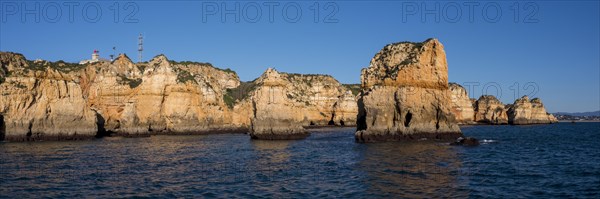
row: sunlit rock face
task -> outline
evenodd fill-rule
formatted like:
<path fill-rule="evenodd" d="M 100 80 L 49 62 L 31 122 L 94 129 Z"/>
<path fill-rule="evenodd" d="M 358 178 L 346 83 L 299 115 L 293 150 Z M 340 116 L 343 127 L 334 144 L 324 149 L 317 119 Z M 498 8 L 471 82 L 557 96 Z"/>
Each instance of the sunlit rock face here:
<path fill-rule="evenodd" d="M 94 137 L 97 131 L 96 118 L 94 112 L 87 105 L 85 97 L 79 84 L 80 80 L 77 74 L 66 71 L 62 72 L 49 67 L 42 67 L 46 62 L 35 63 L 26 61 L 24 57 L 20 54 L 0 52 L 0 65 L 2 69 L 3 80 L 0 84 L 0 114 L 3 118 L 0 135 L 2 139 L 13 141 L 36 140 L 44 139 L 48 140 L 67 139 L 85 139 Z M 60 67 L 65 66 L 59 63 L 55 63 Z"/>
<path fill-rule="evenodd" d="M 161 54 L 144 63 L 133 63 L 124 53 L 112 62 L 104 61 L 81 65 L 62 62 L 28 61 L 21 54 L 0 52 L 0 85 L 2 93 L 0 97 L 0 115 L 2 119 L 1 140 L 44 140 L 83 139 L 109 135 L 132 136 L 147 136 L 155 134 L 200 134 L 224 132 L 251 132 L 252 137 L 263 139 L 297 139 L 308 135 L 302 126 L 343 125 L 353 125 L 357 111 L 355 97 L 348 89 L 329 75 L 309 75 L 280 73 L 270 68 L 263 75 L 252 82 L 240 82 L 236 73 L 228 69 L 218 69 L 207 63 L 189 62 L 174 62 Z"/>
<path fill-rule="evenodd" d="M 508 117 L 506 111 L 505 105 L 500 102 L 497 98 L 491 95 L 482 95 L 475 103 L 475 121 L 479 123 L 490 124 L 508 124 Z"/>
<path fill-rule="evenodd" d="M 80 139 L 98 136 L 100 131 L 126 136 L 146 136 L 151 134 L 210 133 L 225 131 L 229 132 L 248 128 L 233 121 L 232 110 L 224 103 L 223 94 L 225 90 L 239 85 L 239 79 L 235 73 L 215 68 L 208 64 L 188 62 L 179 63 L 170 61 L 164 56 L 157 56 L 147 63 L 134 64 L 127 56 L 121 55 L 113 62 L 99 62 L 83 65 L 60 62 L 28 61 L 20 54 L 1 52 L 0 56 L 2 69 L 2 94 L 0 98 L 0 112 L 6 125 L 4 135 L 6 140 L 27 140 Z"/>
<path fill-rule="evenodd" d="M 337 125 L 341 124 L 350 125 L 355 124 L 354 120 L 350 115 L 356 116 L 355 96 L 336 80 L 330 76 L 324 75 L 308 75 L 281 73 L 269 67 L 261 76 L 251 83 L 253 86 L 253 90 L 249 94 L 248 98 L 239 102 L 236 106 L 240 112 L 249 113 L 243 109 L 251 108 L 251 137 L 257 139 L 300 139 L 310 135 L 302 126 L 320 125 L 336 125 L 334 121 L 338 121 Z"/>
<path fill-rule="evenodd" d="M 447 63 L 443 45 L 437 39 L 429 39 L 421 43 L 403 42 L 388 45 L 375 55 L 371 62 L 369 67 L 362 70 L 361 81 L 363 91 L 358 100 L 359 111 L 357 121 L 357 131 L 355 135 L 356 140 L 360 142 L 389 141 L 404 140 L 435 139 L 452 140 L 463 135 L 451 111 L 451 96 L 448 88 Z"/>
<path fill-rule="evenodd" d="M 510 105 L 507 112 L 508 118 L 508 123 L 517 125 L 526 124 L 544 124 L 555 123 L 559 121 L 551 114 L 547 113 L 545 109 L 543 104 L 539 98 L 535 98 L 531 100 L 529 100 L 528 96 L 524 96 L 514 101 L 513 105 Z"/>
<path fill-rule="evenodd" d="M 449 88 L 451 95 L 451 99 L 452 105 L 451 110 L 455 117 L 456 121 L 460 124 L 474 124 L 474 115 L 475 114 L 474 110 L 473 103 L 469 97 L 467 92 L 464 87 L 458 84 L 454 83 L 450 83 Z"/>

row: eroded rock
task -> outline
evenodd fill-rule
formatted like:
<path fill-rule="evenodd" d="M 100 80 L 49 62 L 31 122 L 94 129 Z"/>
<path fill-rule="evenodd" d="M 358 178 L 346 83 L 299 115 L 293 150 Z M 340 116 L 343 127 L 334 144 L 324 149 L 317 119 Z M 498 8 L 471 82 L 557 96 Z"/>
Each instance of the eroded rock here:
<path fill-rule="evenodd" d="M 500 102 L 497 98 L 491 95 L 482 95 L 475 103 L 475 121 L 479 123 L 492 124 L 508 124 L 508 117 L 506 113 L 505 105 Z"/>
<path fill-rule="evenodd" d="M 429 39 L 421 43 L 402 42 L 388 45 L 375 55 L 371 62 L 369 67 L 362 70 L 361 83 L 363 91 L 358 100 L 359 111 L 357 121 L 357 130 L 355 137 L 358 142 L 391 141 L 404 140 L 419 140 L 423 138 L 433 139 L 452 140 L 462 136 L 461 132 L 451 111 L 451 105 L 450 92 L 448 88 L 447 65 L 445 53 L 442 44 L 435 39 Z"/>
<path fill-rule="evenodd" d="M 469 97 L 467 92 L 464 87 L 458 84 L 454 83 L 449 83 L 449 87 L 451 95 L 452 108 L 451 109 L 456 119 L 459 124 L 473 124 L 474 120 L 475 112 L 474 113 L 473 103 Z"/>
<path fill-rule="evenodd" d="M 508 123 L 516 125 L 529 124 L 544 124 L 555 123 L 559 121 L 551 114 L 547 113 L 545 109 L 543 104 L 539 98 L 535 98 L 530 101 L 527 95 L 515 100 L 515 101 L 509 108 L 507 112 L 508 118 Z"/>

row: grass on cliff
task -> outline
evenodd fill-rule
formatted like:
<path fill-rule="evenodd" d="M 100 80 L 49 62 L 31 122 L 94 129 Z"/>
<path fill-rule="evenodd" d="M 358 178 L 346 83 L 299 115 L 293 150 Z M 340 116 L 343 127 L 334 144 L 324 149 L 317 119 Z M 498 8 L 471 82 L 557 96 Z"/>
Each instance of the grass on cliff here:
<path fill-rule="evenodd" d="M 354 96 L 358 95 L 361 91 L 361 85 L 359 84 L 343 84 L 343 86 L 347 88 L 347 89 L 351 91 Z"/>
<path fill-rule="evenodd" d="M 65 73 L 73 72 L 74 71 L 78 71 L 85 68 L 86 66 L 85 64 L 71 63 L 60 60 L 55 62 L 45 61 L 41 61 L 35 62 L 37 61 L 26 60 L 27 64 L 25 70 L 44 71 L 48 68 L 48 67 L 59 71 Z"/>
<path fill-rule="evenodd" d="M 120 78 L 118 82 L 121 84 L 128 84 L 131 89 L 132 87 L 132 89 L 137 87 L 141 84 L 143 80 L 140 78 L 135 79 L 131 79 L 127 77 L 124 75 L 119 74 L 118 77 Z"/>
<path fill-rule="evenodd" d="M 225 93 L 223 95 L 224 102 L 229 106 L 227 107 L 233 108 L 237 100 L 241 101 L 241 100 L 245 99 L 249 96 L 251 92 L 255 90 L 257 86 L 254 82 L 240 82 L 240 84 L 238 87 L 231 89 L 227 89 Z"/>
<path fill-rule="evenodd" d="M 177 70 L 177 82 L 180 83 L 184 83 L 188 81 L 191 81 L 195 83 L 196 84 L 198 84 L 197 80 L 195 78 L 189 71 L 183 70 Z"/>
<path fill-rule="evenodd" d="M 211 63 L 207 62 L 202 62 L 184 61 L 178 62 L 173 60 L 169 60 L 169 62 L 172 66 L 177 65 L 182 65 L 186 66 L 191 65 L 200 65 L 207 66 L 211 67 L 220 71 L 237 75 L 235 71 L 234 71 L 229 68 L 223 69 L 213 66 Z"/>

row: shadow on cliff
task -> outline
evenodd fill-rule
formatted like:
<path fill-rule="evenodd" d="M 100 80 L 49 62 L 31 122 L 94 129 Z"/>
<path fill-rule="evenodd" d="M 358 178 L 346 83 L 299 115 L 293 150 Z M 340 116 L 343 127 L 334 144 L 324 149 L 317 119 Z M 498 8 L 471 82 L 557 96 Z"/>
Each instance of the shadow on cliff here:
<path fill-rule="evenodd" d="M 357 102 L 358 108 L 358 112 L 356 124 L 357 128 L 357 131 L 364 130 L 368 129 L 367 128 L 366 118 L 367 114 L 365 109 L 365 105 L 363 101 L 363 100 L 362 96 Z M 367 93 L 363 95 L 367 95 L 369 93 Z"/>
<path fill-rule="evenodd" d="M 0 115 L 0 141 L 3 141 L 5 139 L 6 129 L 6 128 L 3 115 Z"/>
<path fill-rule="evenodd" d="M 97 130 L 96 138 L 100 138 L 110 136 L 114 132 L 110 131 L 107 131 L 105 128 L 105 118 L 100 114 L 96 112 L 96 116 Z"/>

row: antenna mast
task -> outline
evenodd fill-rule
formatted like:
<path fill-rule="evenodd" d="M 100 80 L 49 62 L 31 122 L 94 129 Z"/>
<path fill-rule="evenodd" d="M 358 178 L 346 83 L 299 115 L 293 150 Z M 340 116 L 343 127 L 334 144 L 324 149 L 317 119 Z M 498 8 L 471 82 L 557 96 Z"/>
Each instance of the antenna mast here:
<path fill-rule="evenodd" d="M 138 62 L 142 62 L 142 58 L 143 46 L 143 37 L 141 33 L 140 32 L 138 39 Z"/>

